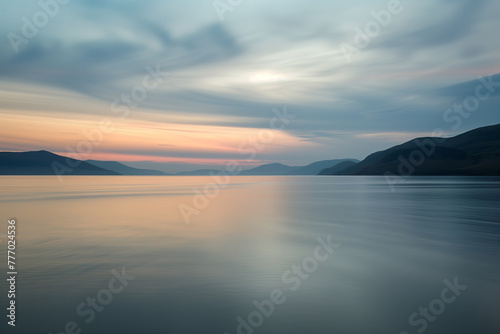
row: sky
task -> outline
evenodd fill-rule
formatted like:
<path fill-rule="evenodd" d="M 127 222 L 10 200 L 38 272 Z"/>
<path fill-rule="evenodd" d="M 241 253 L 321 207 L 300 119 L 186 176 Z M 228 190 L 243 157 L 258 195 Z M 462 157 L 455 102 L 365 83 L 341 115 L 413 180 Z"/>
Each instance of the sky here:
<path fill-rule="evenodd" d="M 340 158 L 362 159 L 371 153 L 417 137 L 435 134 L 454 135 L 477 127 L 499 123 L 500 76 L 488 77 L 500 73 L 500 45 L 498 41 L 500 2 L 493 0 L 378 1 L 296 0 L 161 0 L 70 0 L 12 1 L 0 0 L 0 151 L 20 151 L 45 150 L 82 159 L 113 160 L 145 165 L 164 164 L 163 170 L 177 171 L 194 167 L 221 166 L 232 160 L 250 166 L 273 162 L 302 166 L 315 161 Z M 489 80 L 490 84 L 478 89 L 485 98 L 475 99 L 479 85 Z M 453 107 L 469 104 L 465 112 Z"/>

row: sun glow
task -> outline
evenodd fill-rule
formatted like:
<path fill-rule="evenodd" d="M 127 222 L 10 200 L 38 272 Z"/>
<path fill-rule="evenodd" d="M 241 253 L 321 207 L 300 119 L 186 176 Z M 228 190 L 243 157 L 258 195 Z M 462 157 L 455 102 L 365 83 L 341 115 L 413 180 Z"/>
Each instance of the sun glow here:
<path fill-rule="evenodd" d="M 280 81 L 286 80 L 287 78 L 286 76 L 278 73 L 272 72 L 259 72 L 249 77 L 249 81 L 253 83 L 264 83 Z"/>

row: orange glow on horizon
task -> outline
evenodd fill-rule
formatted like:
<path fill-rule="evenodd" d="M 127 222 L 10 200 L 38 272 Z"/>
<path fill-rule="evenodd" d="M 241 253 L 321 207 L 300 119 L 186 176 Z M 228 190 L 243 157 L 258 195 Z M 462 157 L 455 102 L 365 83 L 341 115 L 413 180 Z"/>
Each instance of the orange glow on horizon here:
<path fill-rule="evenodd" d="M 73 119 L 71 115 L 47 112 L 39 116 L 6 111 L 0 114 L 0 134 L 1 150 L 10 151 L 23 151 L 46 150 L 62 155 L 84 160 L 88 159 L 122 161 L 147 161 L 163 163 L 223 165 L 232 160 L 238 161 L 243 165 L 253 165 L 261 162 L 256 159 L 250 162 L 246 161 L 248 154 L 243 154 L 237 150 L 242 145 L 250 146 L 249 142 L 255 142 L 262 131 L 272 132 L 272 140 L 263 144 L 266 154 L 272 154 L 286 147 L 303 147 L 309 144 L 283 131 L 276 130 L 228 126 L 170 123 L 142 120 L 125 119 L 87 115 L 83 118 Z M 110 122 L 112 129 L 107 129 L 99 124 L 104 118 Z"/>

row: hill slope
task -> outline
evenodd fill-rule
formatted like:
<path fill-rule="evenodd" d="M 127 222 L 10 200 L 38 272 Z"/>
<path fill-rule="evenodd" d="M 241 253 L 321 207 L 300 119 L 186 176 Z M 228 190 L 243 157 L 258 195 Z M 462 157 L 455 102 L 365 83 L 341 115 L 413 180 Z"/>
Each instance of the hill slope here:
<path fill-rule="evenodd" d="M 241 172 L 240 175 L 285 175 L 295 169 L 297 168 L 286 165 L 278 163 L 273 163 L 271 164 L 267 164 L 256 167 L 252 169 L 246 170 Z"/>
<path fill-rule="evenodd" d="M 303 167 L 299 167 L 289 172 L 288 175 L 317 175 L 322 171 L 327 168 L 335 168 L 339 164 L 347 162 L 351 162 L 353 164 L 360 161 L 355 159 L 335 159 L 333 160 L 327 160 L 315 162 Z"/>
<path fill-rule="evenodd" d="M 500 124 L 476 129 L 454 137 L 445 139 L 434 137 L 417 138 L 400 145 L 395 146 L 384 151 L 377 152 L 372 154 L 362 161 L 342 171 L 334 172 L 333 175 L 385 175 L 389 173 L 402 176 L 415 175 L 461 175 L 465 176 L 482 175 L 500 175 Z"/>
<path fill-rule="evenodd" d="M 0 152 L 0 175 L 62 175 L 59 171 L 64 171 L 64 175 L 120 175 L 119 173 L 98 167 L 86 162 L 61 156 L 47 151 L 41 151 L 19 152 Z"/>
<path fill-rule="evenodd" d="M 148 169 L 140 169 L 127 166 L 118 162 L 112 161 L 104 161 L 90 160 L 86 160 L 86 162 L 98 167 L 108 170 L 116 172 L 122 175 L 170 175 L 160 171 Z"/>
<path fill-rule="evenodd" d="M 320 171 L 319 175 L 332 175 L 338 172 L 340 172 L 348 168 L 353 166 L 357 163 L 353 161 L 344 161 L 342 162 L 337 164 L 331 167 L 324 169 L 321 171 Z"/>
<path fill-rule="evenodd" d="M 202 169 L 198 170 L 182 172 L 179 172 L 174 175 L 181 176 L 206 176 L 214 174 L 215 175 L 216 175 L 222 172 L 220 170 L 210 169 Z"/>

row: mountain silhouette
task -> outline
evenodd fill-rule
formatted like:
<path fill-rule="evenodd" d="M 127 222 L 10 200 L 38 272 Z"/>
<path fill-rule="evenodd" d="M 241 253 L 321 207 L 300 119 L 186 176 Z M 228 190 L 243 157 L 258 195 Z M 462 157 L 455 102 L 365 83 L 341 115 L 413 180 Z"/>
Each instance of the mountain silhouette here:
<path fill-rule="evenodd" d="M 181 176 L 200 176 L 217 175 L 221 173 L 221 170 L 209 169 L 201 169 L 199 170 L 179 172 L 174 175 Z"/>
<path fill-rule="evenodd" d="M 500 124 L 479 128 L 451 138 L 426 137 L 414 139 L 405 143 L 372 154 L 360 162 L 354 159 L 340 159 L 319 161 L 305 166 L 290 166 L 279 163 L 266 164 L 241 172 L 240 175 L 384 175 L 408 176 L 413 175 L 453 175 L 460 176 L 489 175 L 493 176 L 500 175 Z M 61 170 L 63 175 L 171 175 L 156 170 L 146 169 L 136 169 L 114 161 L 78 160 L 41 150 L 26 152 L 0 152 L 0 175 L 61 175 Z M 203 175 L 218 174 L 220 171 L 207 169 L 188 172 L 180 172 L 175 175 Z"/>
<path fill-rule="evenodd" d="M 148 169 L 141 169 L 130 167 L 118 162 L 112 161 L 105 161 L 89 160 L 85 161 L 93 165 L 101 168 L 119 173 L 121 175 L 171 175 L 160 171 Z"/>
<path fill-rule="evenodd" d="M 239 175 L 285 175 L 289 172 L 296 168 L 297 167 L 293 167 L 279 163 L 270 163 L 272 164 L 267 164 L 263 165 L 247 170 L 242 171 Z"/>
<path fill-rule="evenodd" d="M 21 152 L 0 152 L 0 175 L 169 175 L 156 170 L 140 169 L 133 168 L 114 161 L 101 161 L 91 160 L 83 161 L 62 156 L 43 150 L 39 151 Z"/>
<path fill-rule="evenodd" d="M 298 167 L 289 172 L 288 171 L 288 175 L 317 175 L 322 171 L 327 168 L 336 168 L 340 164 L 354 164 L 360 161 L 359 160 L 353 159 L 335 159 L 333 160 L 327 160 L 315 162 L 303 167 Z"/>
<path fill-rule="evenodd" d="M 418 138 L 382 151 L 371 154 L 362 161 L 341 171 L 332 172 L 328 175 L 396 175 L 403 176 L 416 175 L 485 176 L 495 176 L 500 175 L 500 124 L 478 128 L 451 138 L 426 137 Z"/>
<path fill-rule="evenodd" d="M 42 150 L 40 151 L 18 152 L 0 152 L 0 175 L 61 175 L 60 171 L 64 171 L 64 175 L 120 175 L 119 173 L 98 167 L 84 161 L 64 157 L 47 151 Z"/>
<path fill-rule="evenodd" d="M 239 175 L 318 175 L 323 169 L 335 166 L 340 163 L 347 162 L 351 162 L 355 163 L 360 161 L 354 159 L 336 159 L 332 160 L 327 160 L 315 162 L 305 166 L 290 166 L 278 163 L 274 163 L 262 165 L 248 170 L 242 171 Z"/>
<path fill-rule="evenodd" d="M 320 175 L 332 175 L 336 173 L 344 170 L 349 167 L 356 165 L 356 162 L 352 161 L 344 161 L 342 162 L 337 164 L 331 167 L 323 169 L 319 174 Z"/>

